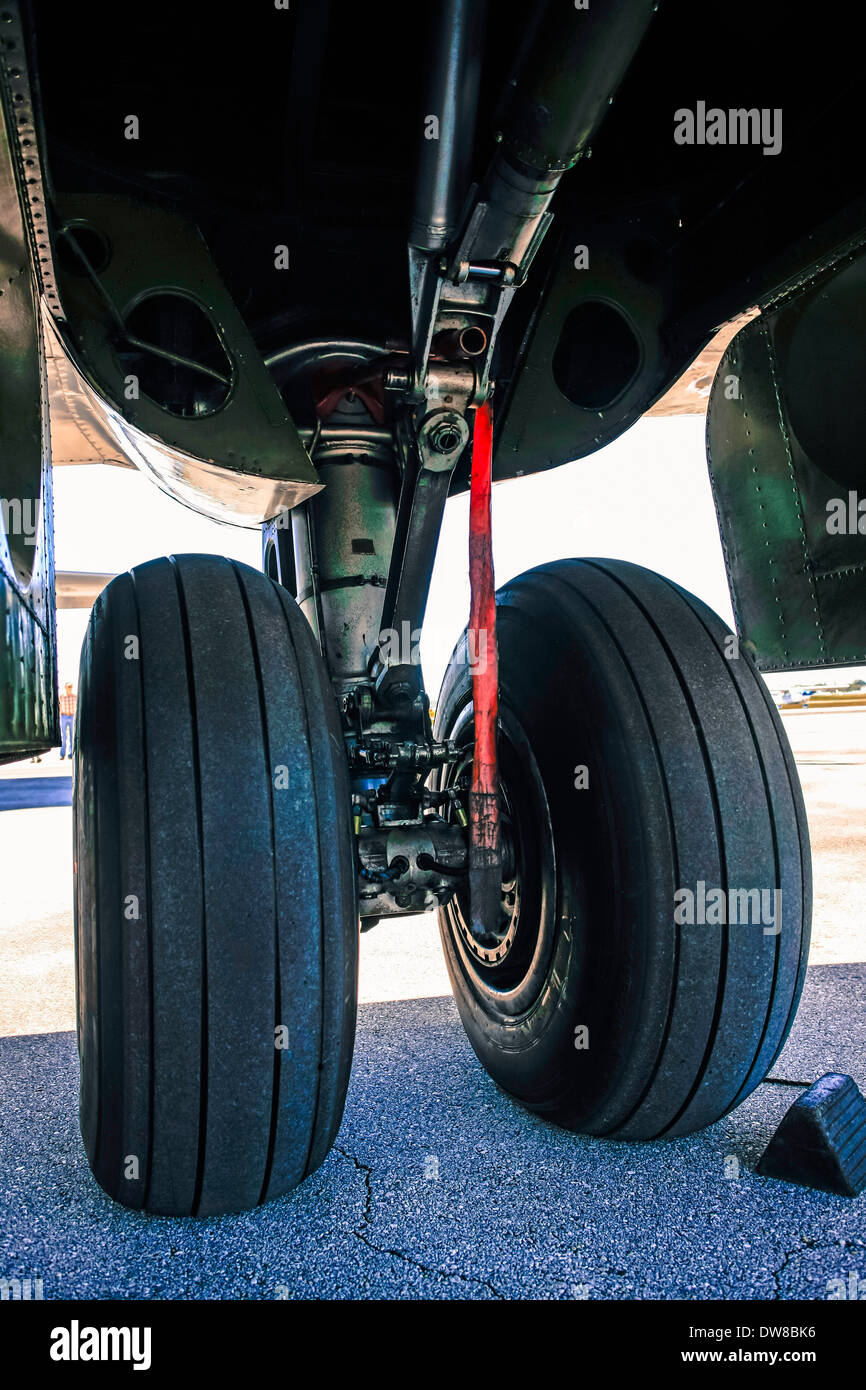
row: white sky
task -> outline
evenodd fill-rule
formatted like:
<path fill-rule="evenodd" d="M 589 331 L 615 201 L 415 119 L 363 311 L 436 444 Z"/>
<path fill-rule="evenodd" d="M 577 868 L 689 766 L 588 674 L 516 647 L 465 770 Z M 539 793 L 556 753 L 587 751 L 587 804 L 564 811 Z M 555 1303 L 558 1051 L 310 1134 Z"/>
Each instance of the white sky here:
<path fill-rule="evenodd" d="M 618 440 L 589 458 L 534 476 L 498 485 L 493 492 L 494 560 L 498 585 L 541 562 L 572 556 L 621 557 L 657 570 L 700 597 L 731 625 L 733 621 L 719 536 L 705 460 L 703 416 L 644 418 Z M 57 569 L 117 572 L 162 554 L 197 551 L 225 554 L 260 568 L 261 533 L 212 523 L 170 499 L 139 473 L 107 466 L 65 466 L 54 470 Z M 449 654 L 468 618 L 468 496 L 449 501 L 437 557 L 421 648 L 426 687 L 434 704 Z M 78 656 L 88 617 L 83 609 L 58 612 L 59 676 L 77 685 Z M 769 677 L 773 689 L 802 683 L 795 673 Z M 802 675 L 802 681 L 832 683 L 836 676 L 831 670 Z M 840 681 L 866 677 L 866 666 L 837 673 Z"/>

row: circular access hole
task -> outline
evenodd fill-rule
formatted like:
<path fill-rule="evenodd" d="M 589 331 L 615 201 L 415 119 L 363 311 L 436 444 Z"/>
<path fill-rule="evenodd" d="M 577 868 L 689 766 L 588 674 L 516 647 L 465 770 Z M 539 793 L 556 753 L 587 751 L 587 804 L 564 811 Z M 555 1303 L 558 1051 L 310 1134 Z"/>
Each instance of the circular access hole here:
<path fill-rule="evenodd" d="M 611 305 L 600 301 L 589 301 L 576 306 L 566 318 L 553 356 L 552 371 L 558 389 L 572 404 L 586 409 L 601 410 L 612 404 L 632 381 L 639 367 L 641 354 L 638 339 L 625 317 Z"/>
<path fill-rule="evenodd" d="M 67 224 L 58 237 L 58 259 L 63 268 L 73 274 L 84 276 L 87 272 L 85 260 L 97 275 L 106 268 L 111 258 L 111 249 L 108 241 L 102 232 L 90 224 L 80 222 Z"/>
<path fill-rule="evenodd" d="M 192 300 L 179 292 L 159 291 L 142 298 L 124 318 L 129 339 L 117 338 L 115 349 L 125 375 L 137 379 L 140 391 L 171 414 L 185 418 L 211 414 L 225 403 L 231 389 L 232 366 L 218 335 L 207 314 Z"/>

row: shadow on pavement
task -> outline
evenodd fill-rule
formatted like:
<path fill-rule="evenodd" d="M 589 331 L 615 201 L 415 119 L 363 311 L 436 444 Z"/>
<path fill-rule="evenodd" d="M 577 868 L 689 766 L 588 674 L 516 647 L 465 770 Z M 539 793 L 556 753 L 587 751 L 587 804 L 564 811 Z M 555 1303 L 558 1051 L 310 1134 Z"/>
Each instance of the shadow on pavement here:
<path fill-rule="evenodd" d="M 36 777 L 17 777 L 0 780 L 0 811 L 6 811 L 61 806 L 72 806 L 72 776 L 56 775 Z"/>

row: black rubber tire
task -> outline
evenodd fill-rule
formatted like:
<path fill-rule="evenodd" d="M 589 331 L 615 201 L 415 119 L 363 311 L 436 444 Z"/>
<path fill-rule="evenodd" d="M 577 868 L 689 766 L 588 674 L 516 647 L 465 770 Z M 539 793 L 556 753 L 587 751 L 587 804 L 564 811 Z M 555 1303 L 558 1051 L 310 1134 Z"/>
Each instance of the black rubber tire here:
<path fill-rule="evenodd" d="M 182 555 L 146 563 L 111 581 L 94 606 L 81 657 L 74 792 L 75 916 L 81 1127 L 89 1164 L 102 1187 L 123 1204 L 161 1214 L 206 1215 L 250 1208 L 295 1187 L 323 1161 L 339 1127 L 349 1077 L 356 1019 L 358 919 L 348 777 L 334 696 L 312 634 L 290 594 L 261 573 L 214 555 Z"/>
<path fill-rule="evenodd" d="M 460 894 L 439 914 L 443 946 L 458 1009 L 474 1050 L 492 1077 L 527 1107 L 581 1132 L 635 1139 L 680 1135 L 710 1124 L 743 1100 L 765 1078 L 789 1031 L 801 992 L 809 943 L 811 876 L 806 818 L 794 763 L 776 707 L 748 655 L 726 656 L 727 627 L 703 603 L 657 574 L 618 560 L 567 560 L 546 565 L 515 578 L 496 595 L 500 659 L 500 767 L 517 843 L 519 892 L 514 934 L 501 960 L 478 959 L 465 933 L 466 905 Z M 773 934 L 768 911 L 759 924 L 676 925 L 674 892 L 702 881 L 710 888 L 781 888 L 781 932 Z M 471 759 L 471 675 L 464 638 L 453 656 L 437 706 L 436 737 L 457 737 Z M 588 767 L 589 787 L 576 790 L 575 769 Z"/>

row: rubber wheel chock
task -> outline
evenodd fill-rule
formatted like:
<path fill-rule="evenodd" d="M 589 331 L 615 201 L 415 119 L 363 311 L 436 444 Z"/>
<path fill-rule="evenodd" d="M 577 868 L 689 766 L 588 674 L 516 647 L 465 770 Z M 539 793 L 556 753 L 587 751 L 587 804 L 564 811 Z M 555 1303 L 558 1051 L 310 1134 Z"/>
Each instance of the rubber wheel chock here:
<path fill-rule="evenodd" d="M 757 1165 L 757 1174 L 846 1196 L 858 1196 L 866 1186 L 866 1101 L 851 1076 L 828 1072 L 803 1093 L 787 1111 Z"/>

